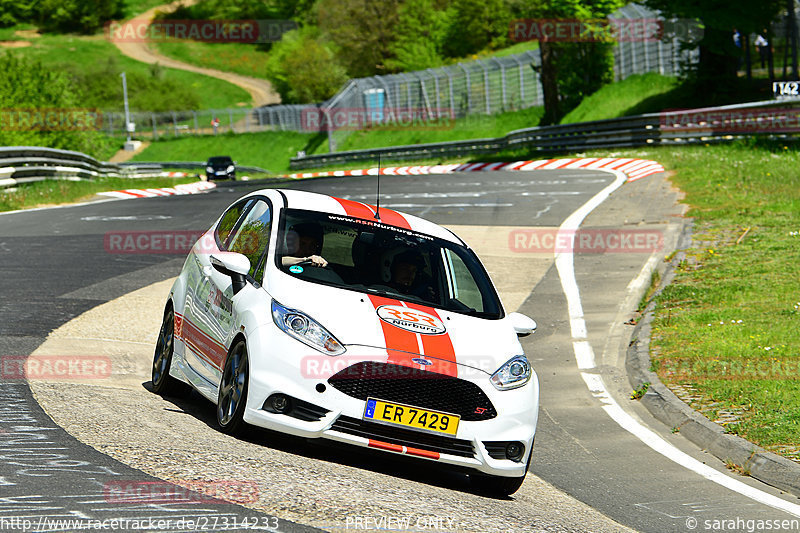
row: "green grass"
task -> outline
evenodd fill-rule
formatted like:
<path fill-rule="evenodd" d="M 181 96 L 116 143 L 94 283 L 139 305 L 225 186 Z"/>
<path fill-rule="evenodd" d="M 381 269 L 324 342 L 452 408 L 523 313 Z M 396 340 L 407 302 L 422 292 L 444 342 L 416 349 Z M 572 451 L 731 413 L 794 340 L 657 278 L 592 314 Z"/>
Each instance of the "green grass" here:
<path fill-rule="evenodd" d="M 156 48 L 162 54 L 184 62 L 206 68 L 210 68 L 258 78 L 265 78 L 265 69 L 268 53 L 258 48 L 255 44 L 237 43 L 209 43 L 185 40 L 172 40 L 157 43 Z"/>
<path fill-rule="evenodd" d="M 726 426 L 728 430 L 769 449 L 780 451 L 784 445 L 800 451 L 800 293 L 800 177 L 795 169 L 800 165 L 798 146 L 760 142 L 718 146 L 690 147 L 653 150 L 651 156 L 677 172 L 672 180 L 685 194 L 696 224 L 693 248 L 687 251 L 687 259 L 678 266 L 676 280 L 657 297 L 651 349 L 654 365 L 663 381 L 669 385 L 691 385 L 702 397 L 693 406 L 714 420 L 723 410 L 738 413 L 738 420 Z"/>
<path fill-rule="evenodd" d="M 155 141 L 132 160 L 137 161 L 204 161 L 209 157 L 215 155 L 229 155 L 240 164 L 256 166 L 275 172 L 288 170 L 289 158 L 295 156 L 297 151 L 305 148 L 316 135 L 292 132 L 264 132 L 249 134 L 224 134 L 216 136 L 190 136 L 174 139 L 167 139 Z"/>
<path fill-rule="evenodd" d="M 543 114 L 543 110 L 540 106 L 517 111 L 513 111 L 491 115 L 474 115 L 449 123 L 445 128 L 435 124 L 430 127 L 424 125 L 405 128 L 374 128 L 350 133 L 337 147 L 337 151 L 385 147 L 392 146 L 451 141 L 504 136 L 509 132 L 518 129 L 537 126 Z"/>
<path fill-rule="evenodd" d="M 166 68 L 155 69 L 151 66 L 123 56 L 116 48 L 101 35 L 87 37 L 72 35 L 45 34 L 31 40 L 32 46 L 14 49 L 9 52 L 31 59 L 39 60 L 46 66 L 71 73 L 84 80 L 89 90 L 83 104 L 88 107 L 119 111 L 123 109 L 121 83 L 118 73 L 124 70 L 130 79 L 134 74 L 153 83 L 140 92 L 135 84 L 129 84 L 129 95 L 133 109 L 158 110 L 158 106 L 169 100 L 173 88 L 180 88 L 182 98 L 173 102 L 175 110 L 190 109 L 194 106 L 185 105 L 185 100 L 193 100 L 199 109 L 218 109 L 236 106 L 240 104 L 251 105 L 250 95 L 242 89 L 225 81 L 194 73 Z"/>
<path fill-rule="evenodd" d="M 17 186 L 15 191 L 10 192 L 0 189 L 0 211 L 5 211 L 76 202 L 89 199 L 99 192 L 131 188 L 150 188 L 171 187 L 178 184 L 198 181 L 193 177 L 185 178 L 150 178 L 136 179 L 114 178 L 101 178 L 90 181 L 74 181 L 52 180 L 31 183 Z"/>
<path fill-rule="evenodd" d="M 169 3 L 169 0 L 126 0 L 123 19 L 127 19 L 144 12 L 154 7 L 168 3 Z"/>
<path fill-rule="evenodd" d="M 258 133 L 233 135 L 228 133 L 217 136 L 186 136 L 179 138 L 167 137 L 154 142 L 146 149 L 135 157 L 134 161 L 199 161 L 216 154 L 230 155 L 241 164 L 260 166 L 276 173 L 289 172 L 289 160 L 303 149 L 308 155 L 326 153 L 328 149 L 327 135 L 291 132 L 264 132 Z M 511 112 L 490 116 L 476 116 L 459 120 L 446 129 L 409 128 L 396 130 L 380 128 L 350 133 L 337 150 L 362 149 L 397 145 L 502 136 L 512 129 L 535 126 L 541 117 L 542 108 L 531 108 L 518 112 Z"/>
<path fill-rule="evenodd" d="M 678 85 L 677 78 L 665 76 L 654 73 L 640 75 L 633 75 L 620 82 L 607 85 L 582 101 L 580 105 L 569 113 L 561 120 L 562 124 L 597 120 L 620 117 L 628 115 L 659 111 L 662 109 L 662 103 L 653 97 L 664 95 L 675 89 Z M 656 104 L 650 109 L 646 109 L 647 99 Z"/>

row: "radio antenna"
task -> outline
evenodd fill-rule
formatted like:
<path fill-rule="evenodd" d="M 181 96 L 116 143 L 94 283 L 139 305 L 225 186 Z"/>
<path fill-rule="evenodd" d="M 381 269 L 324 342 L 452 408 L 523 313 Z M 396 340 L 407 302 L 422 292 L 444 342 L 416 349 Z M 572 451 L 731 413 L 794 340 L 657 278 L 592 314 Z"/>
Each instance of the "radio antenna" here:
<path fill-rule="evenodd" d="M 378 157 L 378 165 L 377 182 L 376 205 L 376 209 L 374 217 L 375 219 L 381 221 L 379 212 L 380 206 L 380 186 L 381 164 L 381 156 L 379 152 Z"/>

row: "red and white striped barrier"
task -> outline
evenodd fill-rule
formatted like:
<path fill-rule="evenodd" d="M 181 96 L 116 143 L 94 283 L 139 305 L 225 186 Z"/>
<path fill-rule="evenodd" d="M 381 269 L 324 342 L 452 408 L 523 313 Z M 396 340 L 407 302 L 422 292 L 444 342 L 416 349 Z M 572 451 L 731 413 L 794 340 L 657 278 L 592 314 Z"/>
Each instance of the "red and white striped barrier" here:
<path fill-rule="evenodd" d="M 572 158 L 562 159 L 533 160 L 510 162 L 478 163 L 459 164 L 386 167 L 380 169 L 380 175 L 413 175 L 446 174 L 457 172 L 492 171 L 521 171 L 563 169 L 593 169 L 616 170 L 621 172 L 628 176 L 628 181 L 633 181 L 665 170 L 661 164 L 651 160 L 628 158 Z M 378 175 L 378 167 L 367 169 L 330 171 L 286 174 L 280 177 L 295 179 L 318 177 L 359 176 L 366 175 Z"/>
<path fill-rule="evenodd" d="M 185 184 L 180 184 L 173 187 L 140 189 L 130 189 L 115 191 L 102 192 L 97 194 L 119 198 L 137 198 L 163 196 L 180 195 L 195 194 L 215 188 L 216 184 L 212 182 L 202 181 Z"/>

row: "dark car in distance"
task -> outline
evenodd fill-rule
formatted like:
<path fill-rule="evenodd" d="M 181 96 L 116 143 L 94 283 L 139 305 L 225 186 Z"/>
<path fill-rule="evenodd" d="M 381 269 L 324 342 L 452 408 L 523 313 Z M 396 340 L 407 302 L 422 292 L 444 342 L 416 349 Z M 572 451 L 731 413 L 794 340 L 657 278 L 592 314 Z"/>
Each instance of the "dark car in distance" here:
<path fill-rule="evenodd" d="M 213 156 L 208 159 L 206 169 L 206 175 L 208 182 L 217 179 L 236 179 L 236 173 L 235 162 L 228 156 Z"/>

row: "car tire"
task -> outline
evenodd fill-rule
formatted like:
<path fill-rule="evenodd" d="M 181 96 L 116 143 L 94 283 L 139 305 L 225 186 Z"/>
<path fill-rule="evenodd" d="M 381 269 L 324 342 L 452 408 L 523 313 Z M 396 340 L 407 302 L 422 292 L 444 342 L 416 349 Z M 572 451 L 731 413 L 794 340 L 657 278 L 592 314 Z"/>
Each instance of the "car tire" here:
<path fill-rule="evenodd" d="M 246 406 L 249 383 L 249 366 L 247 350 L 245 342 L 241 339 L 233 345 L 226 360 L 220 381 L 216 411 L 218 425 L 222 432 L 232 435 L 239 435 L 247 426 L 242 417 Z"/>
<path fill-rule="evenodd" d="M 173 396 L 183 392 L 184 388 L 181 382 L 169 374 L 174 350 L 174 311 L 170 305 L 165 311 L 156 345 L 151 373 L 152 384 L 153 392 L 163 396 Z"/>

